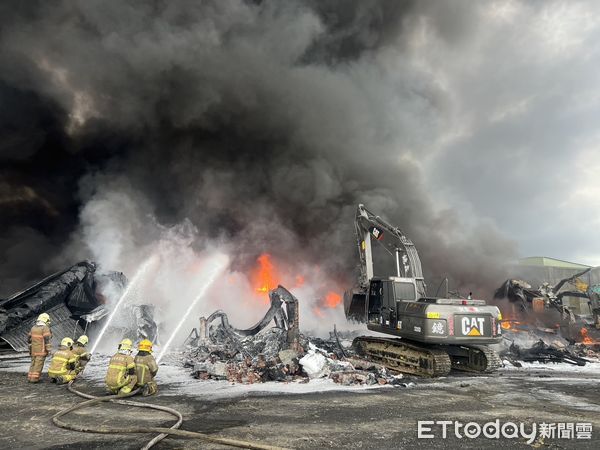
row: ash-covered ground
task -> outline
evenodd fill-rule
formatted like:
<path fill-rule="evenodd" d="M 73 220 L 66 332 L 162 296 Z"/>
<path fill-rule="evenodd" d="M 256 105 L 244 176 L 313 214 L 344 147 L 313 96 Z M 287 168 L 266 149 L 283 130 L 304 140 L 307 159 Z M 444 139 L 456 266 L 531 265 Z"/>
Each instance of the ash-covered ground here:
<path fill-rule="evenodd" d="M 532 448 L 522 439 L 472 439 L 441 438 L 421 440 L 417 436 L 417 420 L 444 420 L 485 422 L 497 419 L 519 423 L 592 423 L 593 431 L 590 440 L 538 438 L 532 445 L 537 448 L 567 448 L 596 449 L 600 441 L 600 361 L 595 361 L 582 367 L 565 364 L 524 364 L 520 369 L 510 365 L 489 376 L 474 376 L 455 373 L 447 377 L 432 379 L 404 378 L 406 386 L 343 386 L 325 378 L 307 382 L 244 384 L 192 378 L 191 369 L 183 367 L 183 354 L 173 353 L 163 359 L 157 378 L 160 390 L 157 396 L 139 400 L 172 407 L 184 415 L 183 429 L 208 432 L 218 436 L 254 441 L 289 448 L 416 448 L 425 445 L 429 448 L 446 448 L 458 445 L 465 448 L 504 448 L 509 444 L 516 448 Z M 0 359 L 0 407 L 3 412 L 3 431 L 0 441 L 1 448 L 141 448 L 152 435 L 96 435 L 61 430 L 52 425 L 51 418 L 57 411 L 81 401 L 63 387 L 47 382 L 31 385 L 26 382 L 28 355 L 3 355 Z M 118 405 L 101 405 L 68 416 L 73 422 L 118 425 L 169 426 L 173 420 L 166 414 Z M 95 355 L 78 384 L 80 390 L 102 396 L 107 356 Z M 169 437 L 155 448 L 198 448 L 198 441 Z M 202 448 L 221 448 L 220 446 L 201 444 Z"/>

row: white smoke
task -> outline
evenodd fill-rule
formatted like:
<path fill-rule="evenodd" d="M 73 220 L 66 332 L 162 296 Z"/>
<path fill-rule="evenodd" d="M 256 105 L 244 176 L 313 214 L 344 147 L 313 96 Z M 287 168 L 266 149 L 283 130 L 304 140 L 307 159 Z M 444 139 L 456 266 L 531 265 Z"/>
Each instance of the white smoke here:
<path fill-rule="evenodd" d="M 262 318 L 269 308 L 268 293 L 257 291 L 252 279 L 253 268 L 245 271 L 231 263 L 207 288 L 205 277 L 218 257 L 235 260 L 235 247 L 223 239 L 205 239 L 188 219 L 169 227 L 159 224 L 152 214 L 142 196 L 120 185 L 120 190 L 116 191 L 108 187 L 91 198 L 81 212 L 81 227 L 75 239 L 84 242 L 93 260 L 98 263 L 99 271 L 110 270 L 123 271 L 129 278 L 136 277 L 135 290 L 128 293 L 111 325 L 125 326 L 127 305 L 144 304 L 153 305 L 155 320 L 159 328 L 160 341 L 164 344 L 179 322 L 191 303 L 196 300 L 200 292 L 204 292 L 179 330 L 173 342 L 174 347 L 180 345 L 192 329 L 197 326 L 199 317 L 206 316 L 219 309 L 227 313 L 233 326 L 240 328 L 249 328 Z M 341 296 L 342 288 L 319 267 L 311 267 L 300 261 L 290 267 L 278 260 L 276 270 L 281 277 L 280 282 L 300 300 L 300 322 L 302 330 L 323 335 L 332 330 L 334 322 L 343 327 L 346 321 L 341 303 L 333 308 L 323 304 L 324 295 L 331 290 Z M 116 290 L 108 286 L 104 293 L 110 301 L 110 307 L 114 308 L 119 298 Z M 138 272 L 149 258 L 154 258 L 154 264 L 139 277 Z M 117 336 L 113 336 L 99 348 L 105 349 L 115 347 Z"/>

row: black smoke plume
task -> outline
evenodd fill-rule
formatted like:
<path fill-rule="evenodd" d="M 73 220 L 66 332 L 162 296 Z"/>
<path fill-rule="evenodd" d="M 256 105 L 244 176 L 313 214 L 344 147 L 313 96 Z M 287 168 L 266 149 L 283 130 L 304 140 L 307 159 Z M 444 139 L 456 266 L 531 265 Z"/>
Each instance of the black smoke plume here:
<path fill-rule="evenodd" d="M 427 274 L 449 274 L 459 288 L 494 286 L 501 277 L 497 265 L 513 255 L 512 245 L 485 223 L 433 205 L 419 159 L 446 111 L 447 95 L 438 85 L 418 76 L 403 60 L 410 50 L 412 24 L 428 16 L 441 37 L 449 41 L 460 38 L 461 22 L 449 26 L 446 6 L 427 2 L 391 1 L 212 1 L 125 1 L 3 2 L 0 6 L 0 247 L 0 295 L 5 295 L 41 275 L 80 258 L 93 257 L 82 230 L 86 206 L 99 199 L 126 198 L 141 211 L 130 239 L 141 238 L 146 219 L 167 227 L 189 219 L 202 238 L 227 240 L 235 249 L 234 265 L 248 267 L 265 250 L 281 260 L 317 265 L 338 281 L 351 284 L 357 259 L 352 221 L 358 201 L 402 228 L 418 246 Z M 133 219 L 118 208 L 113 221 L 131 225 Z"/>

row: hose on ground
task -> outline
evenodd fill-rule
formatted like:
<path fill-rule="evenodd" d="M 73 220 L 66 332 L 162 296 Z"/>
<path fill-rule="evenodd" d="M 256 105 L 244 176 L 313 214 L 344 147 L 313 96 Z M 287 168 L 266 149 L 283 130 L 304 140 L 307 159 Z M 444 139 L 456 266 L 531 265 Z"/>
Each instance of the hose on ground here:
<path fill-rule="evenodd" d="M 135 394 L 140 390 L 136 390 L 126 395 L 112 395 L 100 397 L 95 397 L 58 412 L 52 418 L 53 423 L 58 427 L 74 431 L 106 434 L 145 433 L 158 433 L 160 434 L 147 444 L 146 448 L 161 440 L 160 435 L 170 435 L 198 439 L 208 442 L 235 447 L 260 450 L 284 450 L 278 447 L 245 441 L 211 436 L 203 433 L 163 427 L 119 427 L 78 425 L 61 420 L 62 417 L 76 410 L 95 405 L 103 402 L 114 401 L 117 403 L 162 410 L 176 415 L 181 418 L 181 414 L 170 408 L 138 402 L 122 400 Z M 68 384 L 70 391 L 87 398 L 88 394 L 80 393 L 73 388 L 72 382 Z"/>
<path fill-rule="evenodd" d="M 184 420 L 181 413 L 174 409 L 164 406 L 127 400 L 123 400 L 123 395 L 118 399 L 109 400 L 113 403 L 121 404 L 131 406 L 143 407 L 162 411 L 170 414 L 177 418 L 177 422 L 170 427 L 172 429 L 178 429 Z M 90 399 L 98 398 L 90 394 L 87 394 L 77 390 L 73 387 L 73 381 L 70 381 L 67 387 L 69 391 L 83 398 Z M 151 448 L 163 439 L 169 435 L 161 433 L 148 442 L 141 450 L 148 450 Z M 129 394 L 128 396 L 134 395 L 140 390 L 138 389 Z"/>

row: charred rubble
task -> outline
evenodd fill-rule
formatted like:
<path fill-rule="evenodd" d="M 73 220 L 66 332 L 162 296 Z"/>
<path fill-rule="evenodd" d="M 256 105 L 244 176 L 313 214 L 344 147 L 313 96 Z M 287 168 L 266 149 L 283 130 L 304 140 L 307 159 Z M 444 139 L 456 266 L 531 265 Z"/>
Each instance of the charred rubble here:
<path fill-rule="evenodd" d="M 521 362 L 560 363 L 566 363 L 579 366 L 585 366 L 590 360 L 578 355 L 583 350 L 582 346 L 570 348 L 559 344 L 548 344 L 541 339 L 530 347 L 524 348 L 514 343 L 511 344 L 507 351 L 500 354 L 513 365 L 517 367 L 522 367 Z"/>
<path fill-rule="evenodd" d="M 338 383 L 347 385 L 358 384 L 406 384 L 401 382 L 402 375 L 392 375 L 384 367 L 357 358 L 350 345 L 350 335 L 340 336 L 335 329 L 328 339 L 312 338 L 299 333 L 298 299 L 283 287 L 279 286 L 269 292 L 270 308 L 262 319 L 254 326 L 248 329 L 237 329 L 230 324 L 227 315 L 222 311 L 217 311 L 206 318 L 200 318 L 199 327 L 193 329 L 186 341 L 185 365 L 192 368 L 193 377 L 204 380 L 211 379 L 250 384 L 269 381 L 306 382 L 313 378 L 329 378 Z"/>
<path fill-rule="evenodd" d="M 568 335 L 574 329 L 577 333 L 579 329 L 571 325 L 592 327 L 600 330 L 600 297 L 599 292 L 600 286 L 584 281 L 583 276 L 589 274 L 594 268 L 589 268 L 561 280 L 554 284 L 544 282 L 536 289 L 526 281 L 518 279 L 508 279 L 495 291 L 494 299 L 507 299 L 518 308 L 519 316 L 524 316 L 536 318 L 542 313 L 554 312 L 555 322 L 559 322 L 563 328 L 563 334 Z M 564 301 L 565 298 L 576 298 L 583 299 L 589 306 L 592 316 L 586 317 L 575 314 Z"/>
<path fill-rule="evenodd" d="M 590 337 L 598 334 L 597 330 L 584 328 L 580 328 L 580 339 L 576 341 L 562 335 L 560 327 L 549 328 L 515 320 L 506 322 L 502 325 L 511 325 L 504 328 L 503 333 L 504 340 L 499 353 L 505 362 L 517 367 L 521 367 L 523 362 L 556 363 L 566 363 L 579 366 L 584 366 L 589 362 L 600 359 L 600 341 Z"/>
<path fill-rule="evenodd" d="M 8 346 L 15 351 L 28 351 L 27 335 L 39 314 L 48 312 L 52 321 L 53 339 L 55 347 L 64 336 L 75 337 L 85 333 L 93 335 L 95 328 L 101 326 L 110 313 L 106 294 L 109 290 L 120 296 L 127 284 L 127 279 L 122 272 L 111 271 L 100 273 L 96 271 L 96 264 L 90 261 L 84 261 L 64 270 L 51 275 L 6 299 L 0 299 L 0 342 L 4 347 Z M 124 309 L 128 315 L 128 326 L 118 331 L 124 335 L 135 336 L 140 339 L 157 337 L 157 326 L 153 319 L 152 307 L 145 305 L 131 305 Z"/>
<path fill-rule="evenodd" d="M 584 270 L 557 281 L 543 282 L 536 288 L 525 280 L 513 279 L 506 280 L 495 292 L 495 299 L 507 299 L 509 303 L 502 308 L 504 318 L 502 325 L 505 345 L 501 354 L 506 360 L 515 365 L 525 362 L 537 361 L 542 363 L 561 362 L 585 366 L 588 358 L 597 358 L 600 345 L 600 286 L 595 268 L 588 268 Z M 580 304 L 590 306 L 577 311 L 572 309 L 565 299 L 578 299 Z"/>

